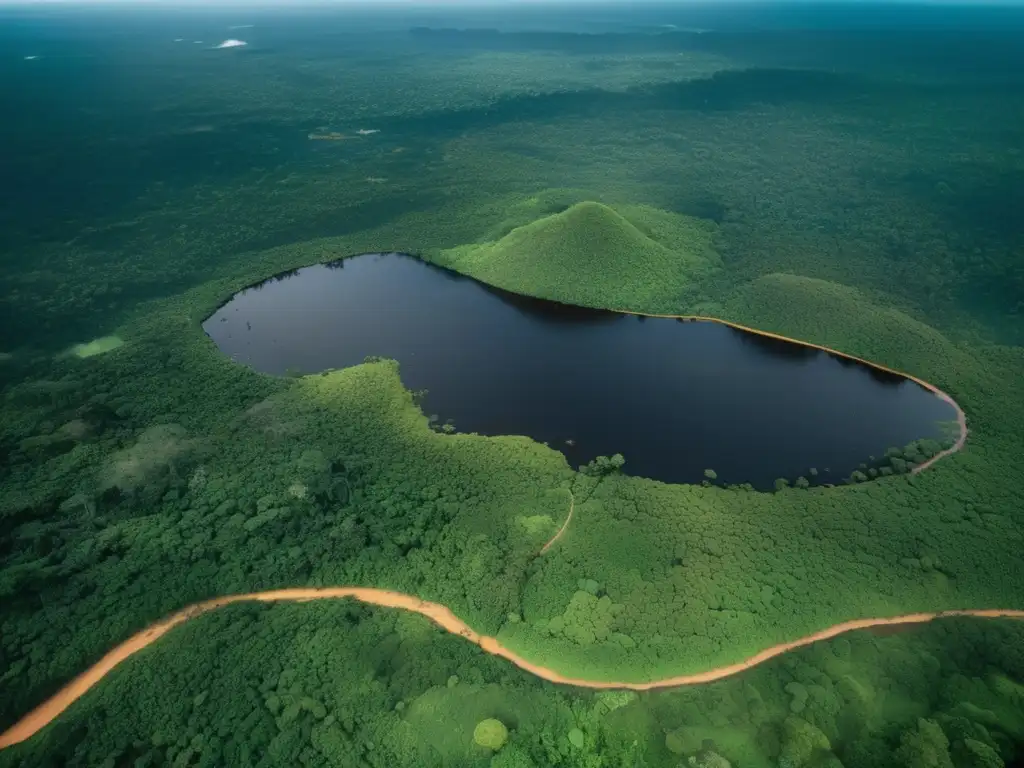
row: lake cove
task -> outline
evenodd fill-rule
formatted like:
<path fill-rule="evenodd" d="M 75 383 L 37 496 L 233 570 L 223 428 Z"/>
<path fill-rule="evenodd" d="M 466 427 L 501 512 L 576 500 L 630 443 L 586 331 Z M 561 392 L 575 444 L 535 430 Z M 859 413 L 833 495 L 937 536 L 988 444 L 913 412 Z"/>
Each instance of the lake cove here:
<path fill-rule="evenodd" d="M 626 473 L 673 483 L 702 482 L 711 468 L 715 482 L 771 489 L 778 478 L 820 484 L 905 471 L 950 442 L 950 425 L 957 417 L 956 408 L 912 380 L 811 347 L 743 331 L 716 323 L 645 317 L 574 307 L 511 294 L 402 254 L 369 254 L 294 271 L 240 292 L 202 324 L 224 355 L 268 374 L 311 373 L 360 364 L 368 355 L 398 359 L 403 385 L 421 395 L 420 405 L 439 427 L 451 422 L 458 431 L 494 435 L 526 435 L 561 451 L 573 467 L 615 453 L 624 455 Z M 904 454 L 885 459 L 885 451 L 914 443 Z"/>

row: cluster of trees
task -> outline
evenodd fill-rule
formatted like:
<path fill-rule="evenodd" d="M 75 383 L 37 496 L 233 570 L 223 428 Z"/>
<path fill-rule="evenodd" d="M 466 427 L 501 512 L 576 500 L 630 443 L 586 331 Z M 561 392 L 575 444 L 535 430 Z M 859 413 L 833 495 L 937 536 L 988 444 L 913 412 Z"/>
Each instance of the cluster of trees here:
<path fill-rule="evenodd" d="M 847 477 L 841 480 L 841 484 L 854 484 L 876 479 L 911 473 L 913 469 L 952 445 L 953 439 L 940 440 L 929 438 L 923 438 L 911 442 L 902 448 L 892 447 L 886 450 L 881 458 L 871 456 Z M 794 478 L 777 478 L 774 482 L 774 491 L 779 492 L 790 488 L 805 489 L 819 487 L 834 488 L 837 483 L 831 482 L 815 467 L 810 467 L 806 474 Z M 714 469 L 706 469 L 704 473 L 703 486 L 707 487 L 717 482 L 718 476 Z M 754 487 L 748 483 L 724 485 L 731 490 L 754 491 Z M 589 465 L 579 471 L 591 470 Z"/>
<path fill-rule="evenodd" d="M 620 454 L 615 454 L 610 457 L 602 456 L 597 457 L 585 465 L 579 466 L 579 472 L 584 475 L 599 477 L 619 472 L 625 464 L 625 458 Z"/>
<path fill-rule="evenodd" d="M 930 438 L 923 438 L 911 442 L 902 448 L 892 447 L 886 450 L 881 459 L 871 455 L 866 462 L 862 462 L 849 476 L 838 482 L 842 484 L 862 483 L 876 479 L 911 473 L 913 469 L 952 445 L 953 440 L 938 440 Z M 789 488 L 804 489 L 819 487 L 833 488 L 838 483 L 830 482 L 817 468 L 811 467 L 805 475 L 801 475 L 792 480 L 788 478 L 777 478 L 774 482 L 774 491 L 779 492 Z M 717 479 L 717 474 L 712 470 L 706 470 L 704 484 L 708 485 Z M 732 489 L 754 491 L 750 483 L 726 486 Z"/>
<path fill-rule="evenodd" d="M 893 447 L 886 450 L 882 458 L 869 457 L 869 462 L 862 463 L 845 482 L 860 483 L 877 478 L 909 473 L 917 466 L 924 463 L 952 444 L 952 441 L 941 441 L 933 439 L 921 439 L 912 442 L 902 448 Z"/>

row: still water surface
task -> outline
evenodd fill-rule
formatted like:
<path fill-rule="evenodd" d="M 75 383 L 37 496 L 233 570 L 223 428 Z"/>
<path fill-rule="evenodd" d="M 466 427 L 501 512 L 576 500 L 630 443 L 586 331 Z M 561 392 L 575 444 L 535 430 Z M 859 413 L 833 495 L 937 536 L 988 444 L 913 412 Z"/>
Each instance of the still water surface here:
<path fill-rule="evenodd" d="M 359 364 L 369 355 L 398 359 L 403 383 L 409 390 L 428 390 L 421 404 L 425 413 L 452 420 L 459 431 L 495 435 L 527 435 L 562 451 L 574 467 L 599 455 L 624 454 L 626 473 L 672 482 L 700 482 L 707 467 L 717 471 L 718 481 L 767 488 L 779 477 L 793 479 L 817 467 L 819 482 L 838 482 L 869 457 L 920 438 L 943 436 L 939 422 L 955 419 L 953 408 L 917 384 L 831 354 L 712 323 L 636 317 L 573 307 L 514 295 L 400 254 L 366 254 L 335 264 L 308 267 L 240 292 L 205 322 L 203 327 L 225 355 L 269 374 L 310 373 Z"/>

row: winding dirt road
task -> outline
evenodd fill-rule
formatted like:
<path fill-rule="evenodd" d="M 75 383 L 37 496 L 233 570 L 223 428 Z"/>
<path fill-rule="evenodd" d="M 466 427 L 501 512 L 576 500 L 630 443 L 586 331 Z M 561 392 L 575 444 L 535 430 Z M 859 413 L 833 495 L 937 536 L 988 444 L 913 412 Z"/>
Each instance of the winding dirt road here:
<path fill-rule="evenodd" d="M 447 631 L 461 636 L 490 654 L 506 659 L 523 670 L 550 682 L 594 689 L 629 689 L 639 691 L 706 683 L 734 675 L 794 649 L 847 632 L 885 625 L 924 623 L 940 617 L 964 616 L 1024 619 L 1024 610 L 981 609 L 911 614 L 897 617 L 860 619 L 842 623 L 790 642 L 774 645 L 740 662 L 699 673 L 640 683 L 591 680 L 567 677 L 555 671 L 530 662 L 506 648 L 495 638 L 478 634 L 444 606 L 401 593 L 373 588 L 338 587 L 334 588 L 296 588 L 227 596 L 193 604 L 150 626 L 114 648 L 91 667 L 0 735 L 0 750 L 30 738 L 60 715 L 73 703 L 98 683 L 123 661 L 147 647 L 178 625 L 216 609 L 239 602 L 301 602 L 324 599 L 352 598 L 368 604 L 411 611 L 423 615 Z"/>

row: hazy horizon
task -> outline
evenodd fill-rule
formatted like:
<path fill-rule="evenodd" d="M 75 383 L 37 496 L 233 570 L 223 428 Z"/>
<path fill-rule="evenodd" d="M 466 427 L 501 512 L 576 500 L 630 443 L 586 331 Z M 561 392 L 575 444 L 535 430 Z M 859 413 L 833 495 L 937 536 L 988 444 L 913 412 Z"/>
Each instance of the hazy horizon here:
<path fill-rule="evenodd" d="M 488 7 L 530 5 L 541 5 L 552 8 L 565 5 L 617 5 L 632 4 L 622 0 L 515 0 L 299 0 L 295 2 L 283 2 L 279 0 L 218 0 L 212 3 L 207 0 L 0 0 L 0 7 L 77 6 L 111 6 L 180 7 L 214 9 L 224 7 L 276 8 L 283 10 L 312 6 L 361 6 L 365 7 L 414 6 L 422 8 L 459 6 L 464 7 Z M 964 0 L 781 0 L 677 0 L 644 0 L 631 5 L 661 5 L 683 7 L 702 7 L 720 5 L 902 5 L 980 8 L 991 6 L 1013 6 L 1024 7 L 1024 0 L 984 0 L 980 2 L 968 2 Z"/>

